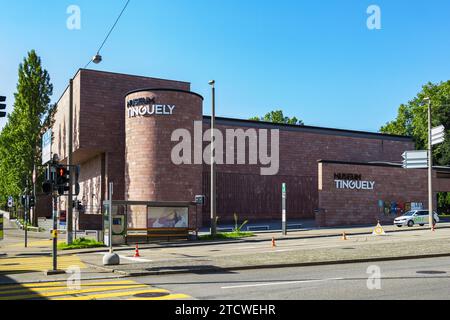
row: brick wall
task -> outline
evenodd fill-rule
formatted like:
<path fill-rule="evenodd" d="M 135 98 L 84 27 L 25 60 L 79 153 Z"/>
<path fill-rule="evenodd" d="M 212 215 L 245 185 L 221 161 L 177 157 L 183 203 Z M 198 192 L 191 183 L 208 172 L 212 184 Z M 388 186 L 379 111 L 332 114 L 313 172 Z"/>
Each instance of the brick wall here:
<path fill-rule="evenodd" d="M 189 202 L 194 201 L 196 195 L 201 194 L 202 166 L 193 164 L 174 165 L 171 158 L 172 148 L 176 143 L 171 142 L 172 133 L 178 129 L 188 130 L 192 137 L 194 130 L 194 121 L 202 121 L 202 97 L 189 92 L 179 91 L 154 90 L 132 93 L 127 97 L 127 101 L 147 97 L 155 99 L 155 104 L 169 105 L 176 105 L 172 115 L 154 115 L 147 117 L 126 117 L 125 124 L 126 147 L 125 160 L 125 201 L 165 201 L 172 202 L 176 201 Z M 191 207 L 190 214 L 190 222 L 194 227 L 195 219 L 195 210 Z M 142 225 L 143 221 L 134 221 L 135 225 Z M 127 114 L 127 108 L 123 107 L 122 113 Z M 138 215 L 143 215 L 139 211 Z"/>
<path fill-rule="evenodd" d="M 80 69 L 74 77 L 73 86 L 74 111 L 73 118 L 73 163 L 81 166 L 81 192 L 79 199 L 84 197 L 90 213 L 99 213 L 102 201 L 108 197 L 108 182 L 114 182 L 114 200 L 123 200 L 125 191 L 124 185 L 125 157 L 125 132 L 124 99 L 127 92 L 140 88 L 170 88 L 186 90 L 190 90 L 190 83 L 184 82 L 90 70 Z M 69 91 L 68 87 L 58 102 L 53 131 L 52 153 L 58 154 L 62 162 L 67 161 L 68 147 Z M 66 200 L 62 197 L 59 206 L 60 210 L 66 210 Z"/>
<path fill-rule="evenodd" d="M 319 179 L 319 207 L 321 211 L 316 214 L 316 225 L 321 226 L 336 226 L 366 224 L 376 224 L 378 220 L 386 224 L 392 224 L 395 217 L 401 215 L 408 203 L 414 202 L 423 203 L 424 207 L 428 209 L 428 197 L 427 170 L 422 169 L 408 170 L 395 166 L 330 163 L 324 162 L 318 165 Z M 334 173 L 358 174 L 362 175 L 362 180 L 375 182 L 374 190 L 361 190 L 337 189 L 334 178 Z M 434 190 L 436 199 L 436 192 L 450 190 L 450 179 L 437 179 L 434 172 L 434 184 L 439 187 Z M 399 209 L 394 213 L 393 211 L 386 213 L 384 208 L 379 207 L 382 200 L 384 205 L 391 206 L 394 202 Z M 436 201 L 433 208 L 436 209 Z"/>
<path fill-rule="evenodd" d="M 414 149 L 414 145 L 411 139 L 383 136 L 357 132 L 349 134 L 336 130 L 297 128 L 264 124 L 252 124 L 247 122 L 222 120 L 218 119 L 217 126 L 225 137 L 225 130 L 239 128 L 247 129 L 254 128 L 280 129 L 280 166 L 278 176 L 260 176 L 260 165 L 218 165 L 216 169 L 218 173 L 217 180 L 218 195 L 217 208 L 217 213 L 221 221 L 232 221 L 234 212 L 244 219 L 279 219 L 281 210 L 281 183 L 287 183 L 287 213 L 290 219 L 315 219 L 314 211 L 319 208 L 319 197 L 317 188 L 318 180 L 317 161 L 321 159 L 362 162 L 377 161 L 400 161 L 405 150 Z M 210 166 L 205 164 L 203 168 L 203 193 L 209 197 Z M 203 221 L 209 221 L 210 212 L 209 200 L 203 209 Z M 210 129 L 210 122 L 206 120 L 203 125 L 205 130 Z"/>
<path fill-rule="evenodd" d="M 97 214 L 102 201 L 108 197 L 108 182 L 114 182 L 114 200 L 131 198 L 149 201 L 153 199 L 166 200 L 191 201 L 196 194 L 209 195 L 209 166 L 204 164 L 197 173 L 197 168 L 179 168 L 175 166 L 154 166 L 155 162 L 170 162 L 170 149 L 177 143 L 171 143 L 169 134 L 176 126 L 190 128 L 194 120 L 203 120 L 203 130 L 209 129 L 209 120 L 202 117 L 201 102 L 194 114 L 184 113 L 182 123 L 173 123 L 159 119 L 153 125 L 157 133 L 164 133 L 164 137 L 156 138 L 141 132 L 149 144 L 147 159 L 138 147 L 135 152 L 142 154 L 138 163 L 134 163 L 131 157 L 128 165 L 147 167 L 149 175 L 155 177 L 154 181 L 147 181 L 147 187 L 136 186 L 131 193 L 126 190 L 127 183 L 125 117 L 124 97 L 129 91 L 141 88 L 169 88 L 190 91 L 190 83 L 81 69 L 74 78 L 74 164 L 81 164 L 82 195 Z M 240 128 L 280 129 L 280 169 L 278 175 L 265 177 L 260 175 L 260 165 L 217 165 L 218 179 L 218 214 L 222 221 L 231 221 L 235 212 L 241 217 L 253 220 L 279 218 L 281 207 L 281 183 L 288 183 L 288 215 L 292 218 L 314 218 L 314 210 L 319 207 L 317 160 L 322 159 L 363 162 L 374 161 L 400 161 L 403 151 L 414 148 L 412 140 L 407 138 L 390 137 L 367 133 L 308 127 L 281 126 L 218 118 L 217 123 L 220 130 Z M 59 153 L 63 159 L 67 156 L 68 110 L 68 90 L 59 100 L 54 129 L 53 152 Z M 199 220 L 209 221 L 209 204 L 202 208 Z M 174 182 L 187 191 L 181 196 L 175 191 Z M 183 105 L 184 95 L 179 95 L 177 104 Z"/>

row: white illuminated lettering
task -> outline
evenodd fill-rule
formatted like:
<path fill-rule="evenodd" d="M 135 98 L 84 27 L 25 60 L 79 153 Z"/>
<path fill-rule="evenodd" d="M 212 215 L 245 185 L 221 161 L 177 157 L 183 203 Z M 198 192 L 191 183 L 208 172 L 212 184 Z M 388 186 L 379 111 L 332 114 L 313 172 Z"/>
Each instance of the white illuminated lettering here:
<path fill-rule="evenodd" d="M 349 180 L 336 180 L 338 179 L 334 180 L 336 189 L 340 189 L 361 190 L 374 190 L 375 185 L 375 181 L 369 181 Z"/>
<path fill-rule="evenodd" d="M 138 99 L 130 100 L 127 102 L 128 112 L 128 117 L 131 118 L 141 116 L 141 117 L 145 116 L 158 115 L 173 115 L 176 108 L 175 105 L 151 104 L 156 99 L 146 98 L 140 98 Z"/>

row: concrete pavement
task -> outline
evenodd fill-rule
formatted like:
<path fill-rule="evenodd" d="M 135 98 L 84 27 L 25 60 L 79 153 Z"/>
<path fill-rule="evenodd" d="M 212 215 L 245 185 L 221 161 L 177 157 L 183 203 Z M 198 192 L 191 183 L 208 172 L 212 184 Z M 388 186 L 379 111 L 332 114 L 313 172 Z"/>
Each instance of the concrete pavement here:
<path fill-rule="evenodd" d="M 235 271 L 225 271 L 220 273 L 163 275 L 140 277 L 139 281 L 146 283 L 151 283 L 158 287 L 174 291 L 181 290 L 196 299 L 251 300 L 307 300 L 311 299 L 330 300 L 401 300 L 450 299 L 450 258 L 436 258 L 404 261 L 390 261 L 375 263 L 365 263 L 346 265 L 337 265 L 275 269 L 266 269 Z M 369 280 L 373 267 L 377 267 L 381 273 L 379 289 L 374 288 L 372 279 Z M 367 286 L 368 280 L 371 285 L 371 289 Z"/>
<path fill-rule="evenodd" d="M 276 243 L 276 247 L 272 247 L 271 238 L 266 236 L 256 241 L 252 239 L 245 239 L 238 242 L 224 242 L 205 245 L 176 246 L 168 247 L 154 247 L 140 250 L 141 258 L 133 258 L 134 250 L 119 251 L 122 259 L 120 266 L 104 268 L 101 264 L 101 254 L 86 254 L 80 255 L 83 262 L 87 265 L 129 276 L 138 275 L 191 272 L 218 272 L 235 270 L 329 264 L 402 259 L 411 259 L 426 256 L 450 256 L 450 228 L 441 228 L 434 232 L 421 229 L 409 229 L 409 232 L 401 232 L 389 233 L 385 236 L 359 235 L 349 235 L 347 240 L 342 240 L 340 236 L 333 236 L 310 238 L 297 237 L 294 233 L 285 238 L 279 237 Z"/>

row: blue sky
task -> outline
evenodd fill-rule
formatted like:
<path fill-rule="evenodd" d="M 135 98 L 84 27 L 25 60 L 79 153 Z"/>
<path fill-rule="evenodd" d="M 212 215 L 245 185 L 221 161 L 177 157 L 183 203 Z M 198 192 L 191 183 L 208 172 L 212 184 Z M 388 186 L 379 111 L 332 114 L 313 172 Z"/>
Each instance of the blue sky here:
<path fill-rule="evenodd" d="M 220 117 L 246 118 L 264 114 L 273 109 L 283 109 L 288 116 L 296 116 L 311 125 L 360 130 L 377 131 L 381 125 L 395 117 L 398 106 L 414 97 L 424 83 L 444 81 L 450 79 L 450 2 L 445 0 L 414 1 L 408 0 L 323 0 L 319 1 L 285 0 L 276 1 L 262 0 L 132 0 L 125 14 L 102 51 L 104 62 L 95 69 L 188 81 L 192 83 L 192 90 L 205 96 L 204 113 L 209 115 L 210 97 L 208 80 L 215 79 L 217 84 L 217 112 Z M 58 100 L 70 77 L 93 56 L 126 1 L 49 0 L 43 1 L 21 0 L 12 1 L 0 0 L 2 10 L 0 24 L 0 93 L 7 95 L 10 108 L 17 80 L 17 67 L 29 49 L 35 49 L 42 58 L 44 66 L 50 73 L 54 87 L 53 101 Z M 367 9 L 373 3 L 381 8 L 382 30 L 370 30 L 366 27 Z M 81 8 L 81 30 L 66 29 L 67 7 L 74 4 Z"/>

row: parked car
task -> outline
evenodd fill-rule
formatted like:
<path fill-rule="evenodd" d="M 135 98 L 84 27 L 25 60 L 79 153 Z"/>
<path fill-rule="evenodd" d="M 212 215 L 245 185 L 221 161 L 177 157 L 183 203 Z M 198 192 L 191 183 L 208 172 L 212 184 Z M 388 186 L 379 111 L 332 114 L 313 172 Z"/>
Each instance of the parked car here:
<path fill-rule="evenodd" d="M 427 224 L 429 224 L 429 211 L 427 210 L 413 210 L 406 213 L 402 216 L 398 217 L 394 220 L 394 225 L 396 225 L 399 227 L 405 226 L 412 227 L 415 225 L 423 226 Z M 438 223 L 440 219 L 437 213 L 433 211 L 434 215 L 434 224 Z"/>

